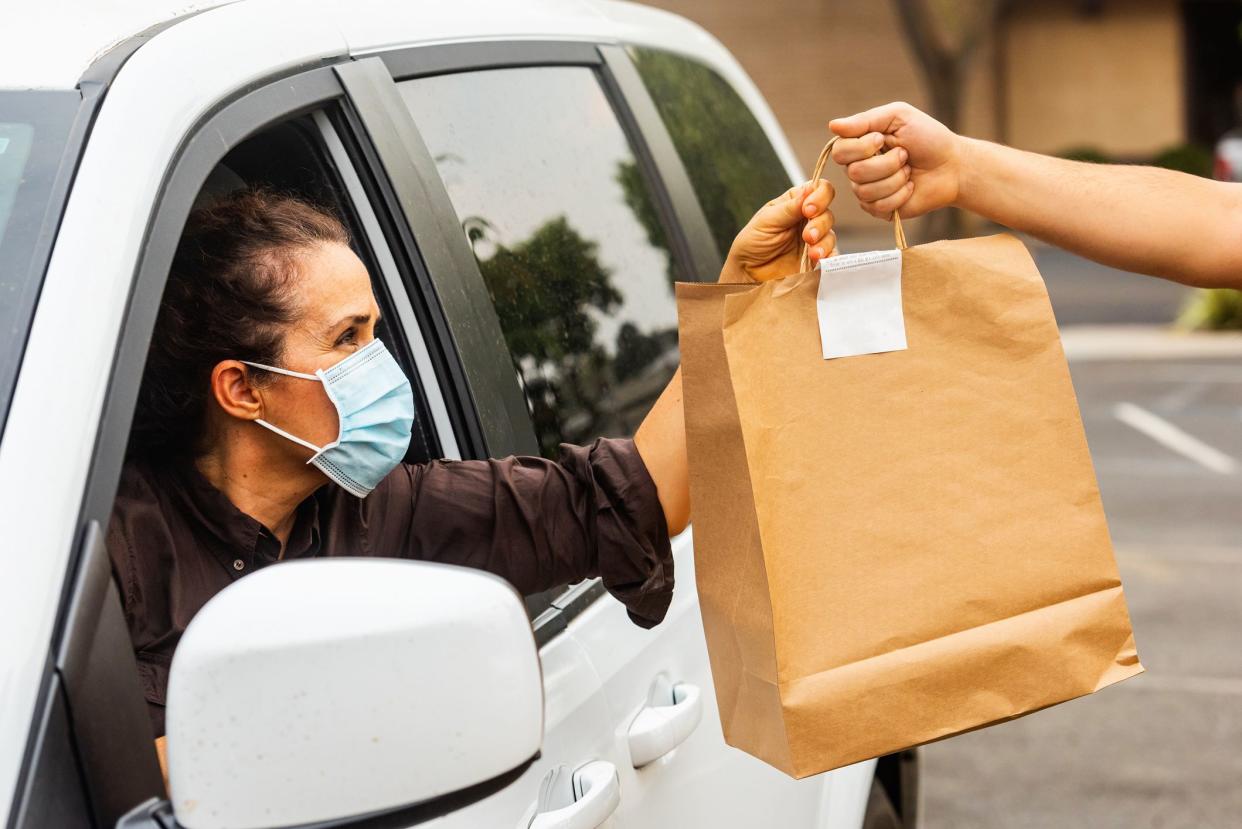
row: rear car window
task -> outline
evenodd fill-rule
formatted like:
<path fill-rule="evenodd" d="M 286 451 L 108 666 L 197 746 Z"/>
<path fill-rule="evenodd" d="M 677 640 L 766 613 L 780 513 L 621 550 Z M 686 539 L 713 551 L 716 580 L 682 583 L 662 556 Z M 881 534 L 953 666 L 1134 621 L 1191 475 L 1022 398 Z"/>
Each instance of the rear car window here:
<path fill-rule="evenodd" d="M 51 203 L 54 185 L 80 98 L 76 91 L 0 91 L 0 429 L 2 433 L 45 267 L 50 232 L 60 207 Z"/>
<path fill-rule="evenodd" d="M 528 404 L 543 455 L 554 458 L 559 442 L 586 443 L 598 436 L 631 436 L 674 372 L 678 362 L 673 261 L 652 195 L 626 136 L 593 70 L 585 67 L 523 67 L 451 74 L 404 81 L 398 86 L 436 162 L 488 288 Z"/>
<path fill-rule="evenodd" d="M 670 52 L 630 46 L 629 52 L 668 130 L 705 213 L 723 261 L 737 233 L 764 203 L 787 190 L 793 183 L 763 129 L 743 99 L 724 78 L 704 64 Z"/>

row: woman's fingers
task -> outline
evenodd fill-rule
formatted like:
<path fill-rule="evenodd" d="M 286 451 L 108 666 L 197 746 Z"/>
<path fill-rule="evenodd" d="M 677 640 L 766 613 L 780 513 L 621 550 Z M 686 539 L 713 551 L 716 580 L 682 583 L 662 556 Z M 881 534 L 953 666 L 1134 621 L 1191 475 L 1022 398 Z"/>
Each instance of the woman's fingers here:
<path fill-rule="evenodd" d="M 802 236 L 803 242 L 809 245 L 814 245 L 827 236 L 830 232 L 834 223 L 834 216 L 829 210 L 809 220 L 803 229 Z"/>
<path fill-rule="evenodd" d="M 903 166 L 883 179 L 862 184 L 852 183 L 851 187 L 860 202 L 874 202 L 894 194 L 901 190 L 910 179 L 911 172 L 909 166 Z"/>
<path fill-rule="evenodd" d="M 802 205 L 802 215 L 808 219 L 828 212 L 828 207 L 835 195 L 834 187 L 825 179 L 819 179 L 802 186 L 811 188 L 803 200 Z"/>
<path fill-rule="evenodd" d="M 808 246 L 809 257 L 812 263 L 816 263 L 821 259 L 829 257 L 833 255 L 836 249 L 836 244 L 837 240 L 835 231 L 829 230 L 825 235 L 818 240 L 818 243 Z"/>

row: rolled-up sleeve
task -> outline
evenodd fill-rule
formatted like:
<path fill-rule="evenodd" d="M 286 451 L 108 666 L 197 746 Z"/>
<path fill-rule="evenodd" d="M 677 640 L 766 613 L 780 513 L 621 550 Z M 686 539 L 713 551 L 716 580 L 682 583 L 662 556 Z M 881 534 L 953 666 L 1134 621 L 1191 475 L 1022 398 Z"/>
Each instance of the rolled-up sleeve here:
<path fill-rule="evenodd" d="M 525 595 L 588 578 L 600 577 L 606 589 L 625 605 L 634 623 L 649 628 L 661 622 L 668 608 L 674 584 L 671 548 L 663 510 L 654 484 L 632 440 L 602 438 L 587 446 L 562 445 L 556 462 L 532 456 L 480 461 L 441 461 L 400 467 L 365 501 L 372 552 L 475 567 L 503 576 Z"/>

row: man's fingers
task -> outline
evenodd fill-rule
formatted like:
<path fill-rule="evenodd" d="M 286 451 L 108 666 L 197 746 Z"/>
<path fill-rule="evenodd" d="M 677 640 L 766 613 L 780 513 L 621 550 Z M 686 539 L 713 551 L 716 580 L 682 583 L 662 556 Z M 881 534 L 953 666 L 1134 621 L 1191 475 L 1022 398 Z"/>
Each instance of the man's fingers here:
<path fill-rule="evenodd" d="M 809 183 L 811 190 L 802 203 L 802 215 L 807 218 L 819 215 L 826 211 L 835 194 L 835 190 L 827 180 L 819 179 Z"/>
<path fill-rule="evenodd" d="M 884 136 L 876 131 L 857 138 L 845 138 L 838 140 L 832 149 L 831 154 L 832 160 L 841 165 L 845 165 L 868 159 L 879 153 L 884 144 Z"/>
<path fill-rule="evenodd" d="M 846 117 L 832 120 L 828 125 L 830 130 L 843 138 L 858 138 L 870 132 L 888 133 L 892 131 L 901 113 L 908 109 L 909 105 L 903 102 L 894 102 Z"/>
<path fill-rule="evenodd" d="M 899 209 L 908 201 L 914 190 L 913 182 L 907 182 L 901 189 L 891 195 L 874 201 L 862 202 L 864 209 L 873 216 L 885 219 L 889 219 L 893 212 Z"/>
<path fill-rule="evenodd" d="M 851 163 L 846 168 L 846 174 L 851 182 L 861 184 L 883 180 L 891 175 L 905 165 L 909 155 L 906 150 L 899 148 L 875 156 Z"/>
<path fill-rule="evenodd" d="M 910 168 L 905 165 L 889 176 L 879 181 L 857 184 L 852 184 L 852 189 L 859 200 L 865 202 L 873 202 L 891 195 L 899 191 L 910 179 Z"/>

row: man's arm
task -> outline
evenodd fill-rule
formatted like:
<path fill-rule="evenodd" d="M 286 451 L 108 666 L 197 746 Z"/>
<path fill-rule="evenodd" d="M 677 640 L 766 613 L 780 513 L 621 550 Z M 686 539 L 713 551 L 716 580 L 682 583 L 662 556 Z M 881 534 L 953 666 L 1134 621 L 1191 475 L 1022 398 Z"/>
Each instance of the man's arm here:
<path fill-rule="evenodd" d="M 844 165 L 856 195 L 869 213 L 887 218 L 898 208 L 903 217 L 913 217 L 943 206 L 957 206 L 1107 265 L 1202 287 L 1242 287 L 1242 184 L 1218 182 L 1162 169 L 1133 166 L 1089 164 L 1048 157 L 958 135 L 909 104 L 895 103 L 831 122 L 830 129 L 843 138 L 834 146 L 833 159 Z"/>

